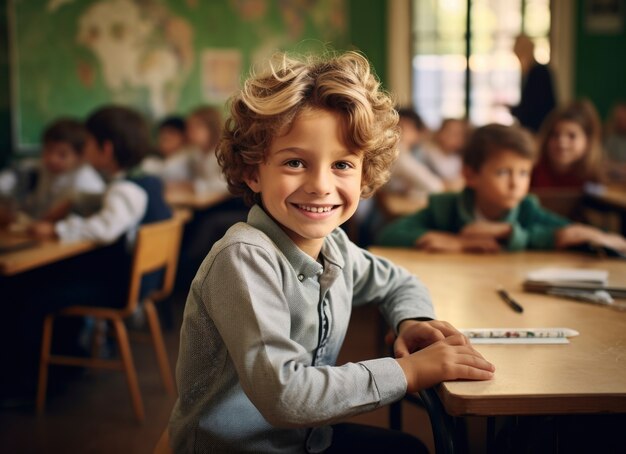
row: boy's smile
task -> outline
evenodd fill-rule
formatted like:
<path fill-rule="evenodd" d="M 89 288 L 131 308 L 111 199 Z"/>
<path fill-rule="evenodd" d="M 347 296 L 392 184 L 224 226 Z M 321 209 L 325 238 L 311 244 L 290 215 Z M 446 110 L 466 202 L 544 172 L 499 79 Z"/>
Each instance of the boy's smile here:
<path fill-rule="evenodd" d="M 531 160 L 513 151 L 505 149 L 492 155 L 482 166 L 478 172 L 467 168 L 465 174 L 468 186 L 475 190 L 476 206 L 484 216 L 493 221 L 499 220 L 504 214 L 518 205 L 528 192 L 531 172 L 533 164 Z"/>
<path fill-rule="evenodd" d="M 325 237 L 352 216 L 357 207 L 361 191 L 362 157 L 346 147 L 340 114 L 320 109 L 308 109 L 299 114 L 286 134 L 276 137 L 267 152 L 265 162 L 259 165 L 255 174 L 246 181 L 253 191 L 260 193 L 264 208 L 283 229 L 300 249 L 313 257 L 317 258 Z"/>

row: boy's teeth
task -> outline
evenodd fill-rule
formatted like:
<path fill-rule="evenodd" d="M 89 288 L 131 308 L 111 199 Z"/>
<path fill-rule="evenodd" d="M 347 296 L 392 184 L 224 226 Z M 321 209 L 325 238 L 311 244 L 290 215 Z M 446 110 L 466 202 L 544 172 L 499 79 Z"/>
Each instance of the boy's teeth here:
<path fill-rule="evenodd" d="M 310 212 L 317 213 L 325 212 L 329 212 L 332 208 L 331 206 L 321 207 L 314 207 L 303 205 L 299 205 L 299 208 Z"/>

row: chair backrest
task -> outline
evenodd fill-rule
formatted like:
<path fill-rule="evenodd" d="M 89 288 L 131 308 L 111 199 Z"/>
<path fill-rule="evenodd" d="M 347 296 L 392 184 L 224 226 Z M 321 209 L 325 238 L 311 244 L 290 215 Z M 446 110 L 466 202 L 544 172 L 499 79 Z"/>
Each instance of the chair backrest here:
<path fill-rule="evenodd" d="M 137 235 L 133 257 L 127 305 L 125 311 L 129 314 L 134 311 L 139 301 L 142 277 L 146 274 L 164 268 L 164 275 L 161 287 L 148 296 L 154 300 L 159 300 L 168 296 L 172 291 L 176 274 L 182 233 L 182 225 L 179 219 L 173 218 L 168 220 L 145 225 L 140 228 Z"/>

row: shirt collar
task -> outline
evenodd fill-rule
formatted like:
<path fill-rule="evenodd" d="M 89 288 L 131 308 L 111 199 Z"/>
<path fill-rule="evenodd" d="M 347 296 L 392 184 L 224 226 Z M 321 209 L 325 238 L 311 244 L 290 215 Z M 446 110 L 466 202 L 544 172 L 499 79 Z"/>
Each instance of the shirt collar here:
<path fill-rule="evenodd" d="M 257 228 L 269 237 L 289 262 L 298 275 L 299 279 L 308 278 L 316 278 L 323 273 L 323 266 L 318 262 L 298 248 L 295 244 L 276 222 L 258 205 L 254 205 L 249 212 L 247 222 L 251 226 Z M 325 240 L 322 250 L 322 254 L 325 260 L 332 261 L 325 252 L 327 240 Z M 300 278 L 301 274 L 304 278 Z"/>
<path fill-rule="evenodd" d="M 471 223 L 477 220 L 475 214 L 478 210 L 475 204 L 475 194 L 473 189 L 465 188 L 461 193 L 461 195 L 458 199 L 458 210 L 463 225 Z M 514 223 L 518 216 L 519 204 L 518 204 L 499 219 L 498 222 L 503 222 Z"/>

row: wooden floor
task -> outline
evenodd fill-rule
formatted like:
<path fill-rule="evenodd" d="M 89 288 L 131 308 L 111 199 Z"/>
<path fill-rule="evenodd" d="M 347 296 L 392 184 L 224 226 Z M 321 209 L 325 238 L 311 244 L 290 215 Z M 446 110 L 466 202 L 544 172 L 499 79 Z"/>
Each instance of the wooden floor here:
<path fill-rule="evenodd" d="M 0 452 L 9 453 L 151 453 L 163 429 L 166 425 L 175 399 L 166 395 L 161 385 L 156 362 L 153 352 L 148 344 L 133 344 L 133 352 L 146 412 L 146 418 L 144 424 L 138 424 L 133 417 L 125 381 L 121 373 L 108 371 L 91 371 L 72 379 L 59 389 L 51 391 L 48 396 L 46 413 L 40 417 L 35 416 L 33 404 L 27 403 L 17 407 L 0 409 Z M 377 343 L 379 328 L 376 311 L 372 308 L 362 308 L 353 313 L 350 329 L 338 363 L 375 358 L 380 347 Z M 428 416 L 422 411 L 404 403 L 404 427 L 407 432 L 417 435 L 434 453 Z M 165 331 L 166 341 L 172 364 L 175 364 L 178 347 L 178 336 L 183 302 L 174 305 L 174 328 Z M 351 421 L 384 427 L 388 425 L 388 412 L 386 407 L 351 419 Z"/>

